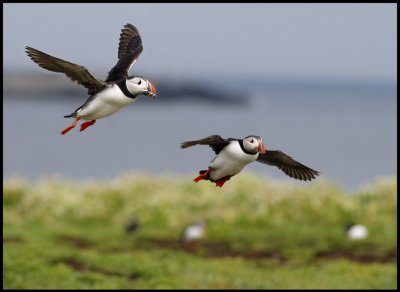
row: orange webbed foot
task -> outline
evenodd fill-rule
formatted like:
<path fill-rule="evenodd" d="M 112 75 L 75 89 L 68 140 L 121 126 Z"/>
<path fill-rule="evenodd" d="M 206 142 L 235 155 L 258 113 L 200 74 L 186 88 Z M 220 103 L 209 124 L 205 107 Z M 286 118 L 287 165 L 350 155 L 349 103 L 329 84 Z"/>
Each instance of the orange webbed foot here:
<path fill-rule="evenodd" d="M 82 124 L 81 125 L 80 131 L 83 131 L 87 128 L 92 125 L 97 121 L 95 120 L 90 120 L 92 121 L 85 122 Z"/>
<path fill-rule="evenodd" d="M 226 181 L 227 182 L 229 179 L 230 181 L 231 176 L 225 176 L 227 177 L 220 178 L 220 179 L 215 181 L 216 187 L 218 187 L 222 188 L 222 187 Z"/>
<path fill-rule="evenodd" d="M 63 136 L 64 135 L 72 129 L 75 128 L 76 125 L 80 118 L 78 117 L 77 117 L 72 124 L 60 132 Z"/>
<path fill-rule="evenodd" d="M 66 128 L 60 132 L 63 136 L 64 135 L 76 126 L 70 126 Z"/>
<path fill-rule="evenodd" d="M 201 180 L 206 179 L 206 178 L 210 171 L 210 169 L 208 169 L 208 170 L 201 174 L 195 178 L 194 179 L 193 181 L 198 182 Z"/>

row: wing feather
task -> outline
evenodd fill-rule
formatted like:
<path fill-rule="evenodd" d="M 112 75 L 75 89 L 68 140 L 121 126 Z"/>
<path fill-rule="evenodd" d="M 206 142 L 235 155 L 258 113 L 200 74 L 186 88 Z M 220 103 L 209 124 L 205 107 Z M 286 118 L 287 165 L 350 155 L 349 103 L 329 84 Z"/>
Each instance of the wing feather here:
<path fill-rule="evenodd" d="M 218 135 L 212 135 L 210 136 L 202 139 L 190 141 L 186 141 L 181 143 L 181 148 L 185 148 L 190 147 L 196 145 L 209 145 L 217 155 L 224 147 L 230 143 L 231 139 L 225 139 Z"/>
<path fill-rule="evenodd" d="M 86 67 L 75 64 L 52 56 L 42 52 L 36 49 L 26 46 L 26 52 L 31 59 L 41 67 L 47 70 L 60 73 L 64 73 L 67 77 L 81 85 L 87 88 L 89 95 L 91 95 L 104 89 L 107 85 L 106 83 L 93 77 L 87 69 Z"/>
<path fill-rule="evenodd" d="M 121 31 L 119 43 L 118 56 L 118 61 L 116 65 L 110 70 L 107 77 L 106 82 L 116 81 L 128 77 L 128 72 L 131 67 L 136 61 L 139 56 L 143 50 L 142 41 L 139 32 L 136 27 L 128 23 L 124 27 Z"/>
<path fill-rule="evenodd" d="M 278 151 L 271 151 L 267 150 L 266 153 L 259 154 L 257 161 L 269 165 L 276 166 L 280 169 L 286 174 L 290 177 L 300 180 L 304 180 L 305 181 L 315 179 L 315 176 L 319 175 L 319 172 L 308 167 L 296 161 L 281 151 L 277 150 Z"/>

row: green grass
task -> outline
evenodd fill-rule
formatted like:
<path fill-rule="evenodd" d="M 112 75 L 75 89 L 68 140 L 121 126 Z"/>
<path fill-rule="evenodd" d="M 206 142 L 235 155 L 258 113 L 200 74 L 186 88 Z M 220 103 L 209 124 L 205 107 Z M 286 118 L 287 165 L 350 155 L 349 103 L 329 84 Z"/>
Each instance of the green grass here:
<path fill-rule="evenodd" d="M 322 288 L 397 289 L 397 179 L 393 178 L 377 181 L 354 194 L 349 194 L 330 182 L 304 183 L 296 182 L 278 183 L 256 175 L 242 174 L 229 181 L 221 190 L 208 182 L 194 183 L 188 178 L 127 175 L 115 181 L 95 181 L 83 183 L 58 179 L 44 180 L 37 184 L 31 184 L 17 179 L 3 181 L 3 289 L 25 289 L 68 288 L 72 289 L 113 288 L 137 289 L 146 288 L 258 288 L 273 289 L 296 288 L 303 289 Z M 179 236 L 184 226 L 199 218 L 207 223 L 207 234 L 195 253 L 185 252 L 180 245 Z M 366 240 L 350 242 L 344 236 L 343 227 L 350 222 L 360 222 L 368 227 L 369 236 Z M 141 228 L 134 234 L 125 234 L 124 227 L 128 219 L 136 215 L 141 221 Z"/>

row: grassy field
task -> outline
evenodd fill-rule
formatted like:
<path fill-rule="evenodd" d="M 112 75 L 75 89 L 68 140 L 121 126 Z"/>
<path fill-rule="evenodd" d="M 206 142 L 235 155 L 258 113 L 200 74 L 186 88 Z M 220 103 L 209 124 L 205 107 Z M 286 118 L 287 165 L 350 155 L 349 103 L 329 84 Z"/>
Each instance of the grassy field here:
<path fill-rule="evenodd" d="M 113 181 L 96 181 L 81 183 L 58 179 L 44 180 L 37 184 L 32 184 L 16 179 L 3 181 L 3 289 L 90 288 L 123 288 L 127 289 L 154 288 L 248 288 L 283 289 L 334 288 L 397 289 L 397 178 L 379 180 L 353 194 L 349 194 L 329 182 L 305 183 L 296 182 L 280 183 L 256 175 L 242 174 L 230 180 L 221 190 L 208 182 L 193 183 L 190 177 L 183 177 L 127 175 Z M 207 225 L 206 235 L 194 252 L 185 251 L 180 244 L 180 235 L 183 227 L 197 219 L 203 219 Z M 369 238 L 359 241 L 348 241 L 343 230 L 349 222 L 362 223 L 368 227 Z M 140 227 L 136 233 L 125 233 L 126 221 L 135 216 L 140 219 Z"/>

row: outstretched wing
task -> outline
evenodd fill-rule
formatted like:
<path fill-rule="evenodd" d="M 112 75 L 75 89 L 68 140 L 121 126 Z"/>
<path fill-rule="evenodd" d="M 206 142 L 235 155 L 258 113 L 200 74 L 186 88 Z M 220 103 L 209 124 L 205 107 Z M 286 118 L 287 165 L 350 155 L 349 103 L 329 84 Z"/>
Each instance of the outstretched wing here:
<path fill-rule="evenodd" d="M 200 140 L 186 141 L 181 143 L 181 148 L 185 148 L 190 147 L 196 145 L 209 145 L 217 155 L 224 147 L 230 143 L 231 139 L 225 139 L 221 137 L 218 135 L 212 135 L 210 136 Z"/>
<path fill-rule="evenodd" d="M 95 93 L 103 89 L 108 85 L 102 81 L 97 79 L 90 74 L 86 67 L 75 64 L 52 56 L 42 52 L 36 49 L 26 46 L 26 52 L 31 59 L 41 67 L 50 71 L 56 72 L 63 73 L 73 81 L 75 81 L 80 84 L 87 88 L 89 95 L 95 94 Z"/>
<path fill-rule="evenodd" d="M 142 41 L 139 32 L 136 27 L 128 23 L 124 27 L 121 31 L 119 44 L 118 55 L 118 61 L 116 65 L 110 70 L 107 77 L 106 82 L 116 81 L 128 77 L 128 72 L 131 67 L 136 61 L 139 56 L 143 50 Z"/>
<path fill-rule="evenodd" d="M 290 177 L 300 180 L 304 180 L 304 181 L 308 180 L 315 179 L 315 176 L 319 175 L 319 172 L 312 169 L 294 160 L 289 156 L 279 150 L 275 151 L 268 151 L 267 149 L 266 153 L 259 154 L 257 161 L 266 164 L 276 166 L 280 169 L 286 174 Z"/>

